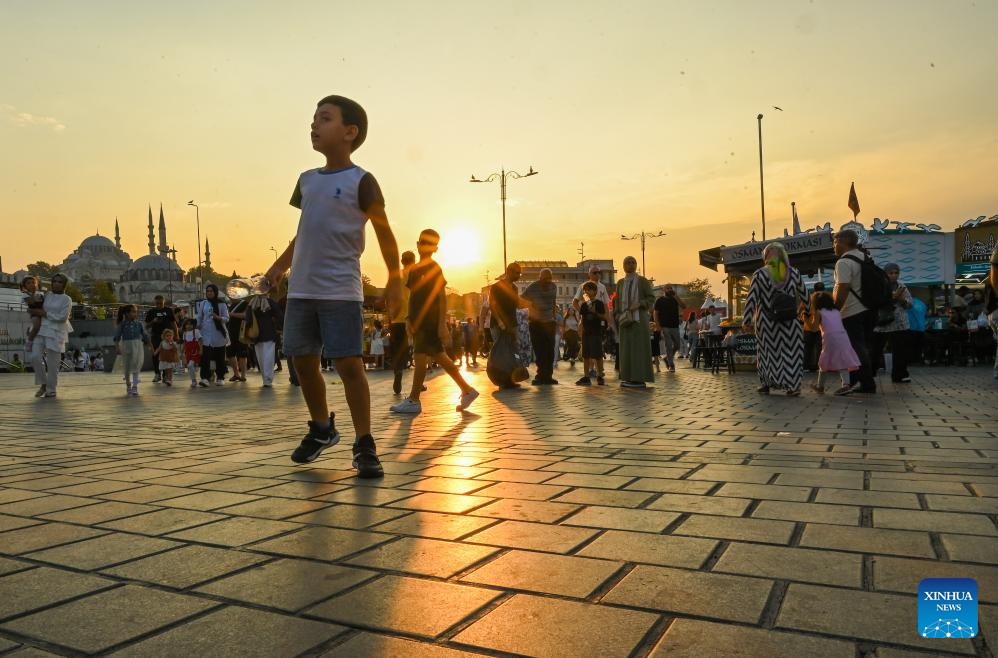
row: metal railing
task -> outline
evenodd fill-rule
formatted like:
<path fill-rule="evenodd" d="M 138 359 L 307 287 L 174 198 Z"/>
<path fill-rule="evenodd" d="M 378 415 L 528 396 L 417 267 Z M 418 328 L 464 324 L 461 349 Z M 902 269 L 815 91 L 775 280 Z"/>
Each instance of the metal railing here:
<path fill-rule="evenodd" d="M 26 372 L 27 368 L 27 364 L 21 361 L 15 362 L 7 361 L 3 359 L 0 359 L 0 369 L 4 369 L 13 372 L 21 373 L 22 372 Z"/>

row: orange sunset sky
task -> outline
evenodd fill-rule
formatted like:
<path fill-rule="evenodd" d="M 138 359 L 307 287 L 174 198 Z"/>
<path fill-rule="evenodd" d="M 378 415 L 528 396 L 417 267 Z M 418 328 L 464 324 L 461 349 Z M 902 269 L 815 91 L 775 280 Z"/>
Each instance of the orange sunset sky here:
<path fill-rule="evenodd" d="M 763 112 L 768 235 L 781 237 L 795 200 L 804 226 L 846 222 L 849 183 L 855 180 L 866 223 L 877 217 L 938 223 L 948 230 L 969 217 L 998 214 L 998 3 L 987 0 L 810 1 L 436 2 L 74 2 L 2 0 L 0 9 L 0 254 L 7 273 L 39 259 L 58 263 L 89 234 L 111 235 L 118 216 L 125 250 L 134 258 L 146 253 L 146 208 L 162 202 L 178 259 L 187 268 L 198 262 L 192 198 L 201 203 L 201 231 L 210 238 L 215 269 L 247 274 L 264 270 L 295 232 L 297 212 L 287 204 L 298 173 L 324 163 L 310 148 L 308 126 L 317 99 L 334 92 L 361 101 L 370 116 L 370 135 L 354 160 L 378 176 L 401 247 L 413 248 L 419 229 L 433 226 L 443 234 L 441 258 L 453 287 L 475 291 L 503 265 L 498 186 L 467 183 L 504 166 L 525 172 L 532 164 L 541 174 L 509 184 L 508 231 L 510 258 L 576 260 L 581 241 L 587 257 L 640 256 L 637 242 L 621 242 L 620 233 L 665 229 L 669 236 L 648 242 L 648 275 L 677 283 L 709 274 L 718 291 L 722 277 L 697 265 L 698 249 L 746 241 L 760 223 L 756 114 Z M 385 274 L 371 230 L 363 267 L 379 285 Z"/>

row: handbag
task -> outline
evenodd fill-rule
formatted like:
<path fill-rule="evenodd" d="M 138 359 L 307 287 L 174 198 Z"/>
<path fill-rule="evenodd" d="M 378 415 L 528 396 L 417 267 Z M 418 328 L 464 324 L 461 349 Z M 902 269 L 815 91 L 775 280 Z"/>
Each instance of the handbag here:
<path fill-rule="evenodd" d="M 239 341 L 246 345 L 255 345 L 259 336 L 259 326 L 254 311 L 248 307 L 243 322 L 240 328 L 240 332 Z"/>

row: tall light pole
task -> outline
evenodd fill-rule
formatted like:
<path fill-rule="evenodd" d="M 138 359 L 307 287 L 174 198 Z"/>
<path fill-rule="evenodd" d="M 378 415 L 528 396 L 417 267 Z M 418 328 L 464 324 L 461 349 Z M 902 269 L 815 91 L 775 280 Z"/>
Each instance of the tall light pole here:
<path fill-rule="evenodd" d="M 762 238 L 764 243 L 766 239 L 766 230 L 765 207 L 764 195 L 763 158 L 762 135 L 762 128 L 761 123 L 764 115 L 761 113 L 757 115 L 758 125 L 759 153 L 760 183 L 761 214 L 762 226 Z"/>
<path fill-rule="evenodd" d="M 660 230 L 659 232 L 655 233 L 647 232 L 643 231 L 639 233 L 629 236 L 621 234 L 620 239 L 626 241 L 640 239 L 641 247 L 642 262 L 641 275 L 646 276 L 645 261 L 646 240 L 666 236 L 665 232 Z"/>
<path fill-rule="evenodd" d="M 504 270 L 507 265 L 506 221 L 506 203 L 507 195 L 506 191 L 507 179 L 511 178 L 516 179 L 523 178 L 535 175 L 540 172 L 534 171 L 531 165 L 527 174 L 522 175 L 514 171 L 507 171 L 503 169 L 490 175 L 484 179 L 478 179 L 476 176 L 472 175 L 469 182 L 474 183 L 488 183 L 498 179 L 500 182 L 500 193 L 502 209 L 503 245 L 503 254 Z"/>
<path fill-rule="evenodd" d="M 190 200 L 187 205 L 195 207 L 196 213 L 197 236 L 198 248 L 198 265 L 199 287 L 199 294 L 203 287 L 202 249 L 200 237 L 199 208 L 197 204 L 195 204 L 194 200 Z"/>

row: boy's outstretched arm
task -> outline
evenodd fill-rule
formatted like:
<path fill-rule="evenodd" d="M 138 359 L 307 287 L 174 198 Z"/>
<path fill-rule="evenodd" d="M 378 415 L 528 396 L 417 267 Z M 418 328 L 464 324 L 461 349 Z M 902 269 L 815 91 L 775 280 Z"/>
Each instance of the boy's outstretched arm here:
<path fill-rule="evenodd" d="M 388 272 L 388 280 L 385 290 L 385 296 L 386 308 L 390 316 L 394 316 L 400 303 L 401 297 L 401 285 L 400 262 L 397 242 L 389 223 L 383 202 L 376 202 L 369 207 L 367 212 L 378 240 L 380 249 Z"/>
<path fill-rule="evenodd" d="M 285 251 L 280 255 L 264 276 L 270 281 L 272 290 L 276 290 L 279 288 L 281 281 L 288 270 L 291 266 L 293 258 L 296 239 L 295 237 L 289 244 Z"/>

